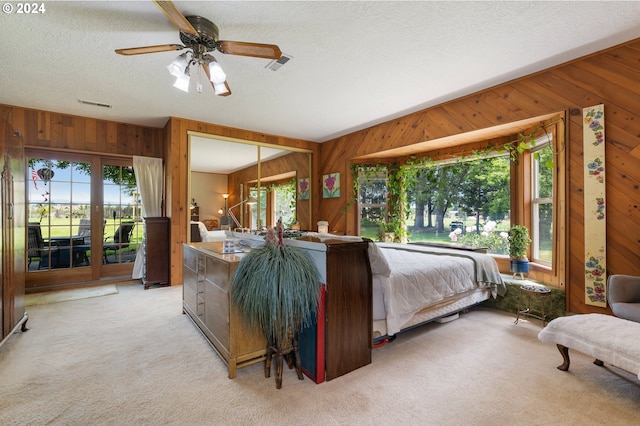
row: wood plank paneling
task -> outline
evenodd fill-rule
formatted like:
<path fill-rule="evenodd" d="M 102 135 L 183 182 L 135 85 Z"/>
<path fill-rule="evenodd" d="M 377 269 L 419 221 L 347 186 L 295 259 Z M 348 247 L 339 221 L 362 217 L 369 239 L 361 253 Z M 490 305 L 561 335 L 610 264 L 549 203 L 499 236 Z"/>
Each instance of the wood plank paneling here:
<path fill-rule="evenodd" d="M 607 208 L 610 212 L 607 221 L 607 255 L 610 272 L 640 275 L 640 262 L 631 262 L 624 259 L 634 259 L 640 251 L 640 228 L 631 224 L 640 223 L 640 208 L 633 201 L 637 198 L 640 178 L 640 122 L 640 40 L 636 39 L 622 45 L 468 96 L 433 107 L 326 142 L 320 149 L 320 175 L 328 173 L 350 173 L 350 163 L 355 159 L 394 147 L 428 146 L 428 141 L 563 111 L 575 112 L 579 115 L 569 115 L 567 127 L 567 200 L 567 257 L 568 270 L 566 275 L 567 307 L 572 312 L 609 312 L 584 304 L 584 268 L 583 263 L 584 241 L 582 129 L 582 108 L 602 103 L 605 107 L 607 154 Z M 344 185 L 340 199 L 320 200 L 319 217 L 330 220 L 332 226 L 355 233 L 356 211 L 351 207 L 346 214 L 336 214 L 336 210 L 346 207 L 352 195 Z"/>
<path fill-rule="evenodd" d="M 92 152 L 98 154 L 110 154 L 130 156 L 137 155 L 153 157 L 163 157 L 164 134 L 162 129 L 145 127 L 50 112 L 7 106 L 13 110 L 12 126 L 23 133 L 26 148 L 44 148 L 74 152 Z"/>

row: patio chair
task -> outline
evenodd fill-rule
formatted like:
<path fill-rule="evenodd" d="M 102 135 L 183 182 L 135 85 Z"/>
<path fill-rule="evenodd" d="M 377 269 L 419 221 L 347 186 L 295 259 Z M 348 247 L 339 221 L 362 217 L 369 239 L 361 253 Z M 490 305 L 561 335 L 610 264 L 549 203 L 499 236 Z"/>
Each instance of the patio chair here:
<path fill-rule="evenodd" d="M 85 243 L 90 243 L 91 231 L 91 223 L 90 219 L 81 218 L 78 228 L 77 236 L 79 237 L 83 237 Z"/>
<path fill-rule="evenodd" d="M 122 249 L 129 247 L 131 241 L 131 237 L 135 222 L 123 222 L 117 229 L 112 238 L 107 238 L 103 244 L 103 251 L 104 263 L 110 263 L 107 254 L 107 250 L 111 250 L 115 254 Z"/>
<path fill-rule="evenodd" d="M 29 267 L 33 258 L 39 258 L 38 270 L 42 265 L 39 259 L 46 258 L 47 260 L 46 264 L 57 265 L 59 262 L 59 249 L 56 243 L 52 242 L 44 241 L 41 230 L 40 223 L 36 222 L 28 222 L 28 267 Z M 49 261 L 49 257 L 51 257 L 51 261 Z"/>

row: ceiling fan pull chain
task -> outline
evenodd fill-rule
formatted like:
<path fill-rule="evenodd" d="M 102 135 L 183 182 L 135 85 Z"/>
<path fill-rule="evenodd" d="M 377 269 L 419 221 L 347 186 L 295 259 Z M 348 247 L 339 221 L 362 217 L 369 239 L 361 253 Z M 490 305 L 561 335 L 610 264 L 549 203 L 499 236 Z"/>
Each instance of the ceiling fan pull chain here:
<path fill-rule="evenodd" d="M 203 87 L 202 83 L 201 74 L 202 74 L 201 67 L 198 67 L 198 76 L 196 90 L 197 88 L 197 93 L 202 93 L 203 91 Z"/>

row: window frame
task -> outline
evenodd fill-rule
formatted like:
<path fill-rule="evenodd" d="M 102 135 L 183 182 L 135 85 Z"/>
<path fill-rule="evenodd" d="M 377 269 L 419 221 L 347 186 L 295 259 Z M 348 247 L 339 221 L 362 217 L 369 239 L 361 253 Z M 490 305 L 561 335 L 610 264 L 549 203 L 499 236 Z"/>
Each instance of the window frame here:
<path fill-rule="evenodd" d="M 381 220 L 387 221 L 387 213 L 389 210 L 389 195 L 388 184 L 389 180 L 387 167 L 372 167 L 364 165 L 358 166 L 357 176 L 358 182 L 357 186 L 358 190 L 356 195 L 357 197 L 357 223 L 358 235 L 360 235 L 362 230 L 362 210 L 365 208 L 374 208 L 379 207 L 385 213 L 381 215 Z M 384 180 L 385 184 L 385 191 L 386 195 L 384 203 L 361 203 L 361 189 L 363 180 L 365 181 L 378 180 Z"/>
<path fill-rule="evenodd" d="M 540 250 L 539 244 L 540 242 L 539 211 L 541 205 L 546 205 L 550 204 L 552 207 L 552 218 L 555 217 L 555 213 L 553 210 L 556 187 L 554 174 L 552 172 L 552 190 L 550 195 L 542 197 L 539 194 L 540 181 L 539 174 L 540 167 L 546 167 L 540 164 L 540 160 L 536 154 L 549 147 L 553 150 L 553 133 L 548 133 L 535 140 L 535 147 L 530 149 L 531 158 L 530 159 L 531 187 L 531 197 L 530 201 L 531 209 L 531 237 L 532 241 L 531 250 L 532 261 L 552 268 L 555 250 L 552 237 L 551 256 L 551 260 L 543 259 L 539 256 Z M 553 236 L 553 230 L 554 220 L 552 219 L 552 233 Z M 555 168 L 555 160 L 554 162 L 554 170 Z"/>

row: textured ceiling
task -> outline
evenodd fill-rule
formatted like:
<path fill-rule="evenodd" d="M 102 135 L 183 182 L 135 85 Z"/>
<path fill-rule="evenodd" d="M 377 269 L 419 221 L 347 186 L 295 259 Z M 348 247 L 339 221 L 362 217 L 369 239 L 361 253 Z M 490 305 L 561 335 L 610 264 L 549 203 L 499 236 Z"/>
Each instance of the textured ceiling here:
<path fill-rule="evenodd" d="M 640 36 L 640 2 L 522 2 L 452 2 L 258 1 L 174 2 L 183 15 L 197 14 L 218 24 L 221 39 L 277 44 L 292 60 L 275 72 L 266 68 L 270 60 L 215 54 L 227 74 L 233 94 L 228 97 L 215 97 L 207 84 L 203 93 L 184 93 L 176 89 L 166 67 L 178 52 L 168 52 L 126 57 L 113 53 L 118 48 L 180 43 L 177 30 L 153 2 L 43 2 L 46 12 L 37 14 L 3 13 L 0 17 L 0 75 L 0 103 L 157 127 L 164 126 L 169 115 L 319 142 L 504 82 Z M 80 104 L 79 99 L 112 105 L 106 108 Z"/>

